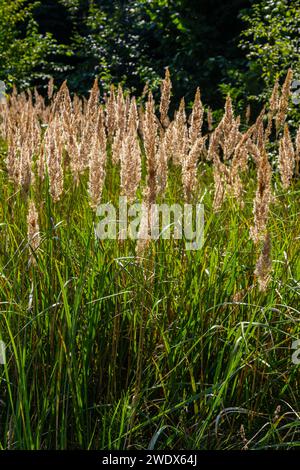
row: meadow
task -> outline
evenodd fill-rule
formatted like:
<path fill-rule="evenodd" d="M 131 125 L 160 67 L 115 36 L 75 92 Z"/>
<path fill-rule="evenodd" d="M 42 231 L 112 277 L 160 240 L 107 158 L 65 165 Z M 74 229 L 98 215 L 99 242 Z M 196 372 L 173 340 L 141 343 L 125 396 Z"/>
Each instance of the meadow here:
<path fill-rule="evenodd" d="M 300 274 L 300 187 L 299 183 L 300 131 L 289 126 L 292 74 L 290 70 L 283 84 L 276 82 L 270 100 L 254 120 L 248 107 L 243 116 L 236 116 L 228 95 L 220 122 L 213 122 L 211 110 L 202 103 L 199 88 L 191 108 L 182 100 L 175 114 L 169 110 L 172 85 L 168 70 L 161 86 L 161 100 L 156 102 L 148 90 L 137 100 L 119 87 L 104 96 L 95 81 L 88 100 L 70 96 L 66 82 L 57 90 L 51 79 L 46 98 L 36 93 L 14 91 L 0 106 L 1 159 L 0 186 L 0 336 L 6 347 L 6 362 L 0 365 L 0 449 L 288 449 L 300 446 L 299 373 L 299 346 L 293 346 L 300 338 L 299 316 Z M 102 201 L 116 204 L 121 194 L 131 202 L 143 201 L 147 217 L 154 202 L 203 204 L 205 213 L 204 242 L 199 250 L 185 250 L 185 239 L 152 240 L 144 217 L 140 240 L 99 240 L 95 235 L 97 208 Z"/>

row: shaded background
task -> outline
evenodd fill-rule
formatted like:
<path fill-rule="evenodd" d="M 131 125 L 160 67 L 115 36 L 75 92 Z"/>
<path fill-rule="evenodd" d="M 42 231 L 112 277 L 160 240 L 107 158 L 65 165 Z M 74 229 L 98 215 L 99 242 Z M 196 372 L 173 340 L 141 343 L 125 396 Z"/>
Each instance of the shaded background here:
<path fill-rule="evenodd" d="M 225 94 L 230 93 L 237 107 L 243 110 L 246 101 L 251 101 L 255 108 L 269 91 L 277 75 L 284 76 L 289 66 L 299 71 L 299 0 L 263 0 L 259 1 L 249 0 L 151 0 L 97 0 L 93 1 L 71 0 L 47 0 L 39 2 L 22 0 L 0 0 L 0 77 L 9 87 L 15 82 L 20 89 L 36 85 L 40 91 L 45 90 L 48 78 L 53 75 L 58 85 L 66 78 L 71 91 L 86 95 L 90 89 L 96 75 L 103 89 L 107 90 L 110 83 L 121 83 L 137 95 L 141 93 L 146 82 L 157 93 L 166 65 L 170 68 L 173 84 L 173 103 L 177 104 L 180 97 L 184 96 L 188 104 L 193 98 L 196 87 L 200 86 L 204 103 L 217 110 L 223 106 Z"/>

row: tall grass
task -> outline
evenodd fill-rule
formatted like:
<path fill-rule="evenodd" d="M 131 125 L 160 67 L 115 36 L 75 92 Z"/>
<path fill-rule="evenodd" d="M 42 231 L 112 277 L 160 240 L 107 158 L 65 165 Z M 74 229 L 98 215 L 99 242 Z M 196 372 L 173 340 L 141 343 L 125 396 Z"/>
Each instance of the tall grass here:
<path fill-rule="evenodd" d="M 0 366 L 0 449 L 166 449 L 242 449 L 291 448 L 300 445 L 299 366 L 292 361 L 292 343 L 300 337 L 299 319 L 300 267 L 299 181 L 294 177 L 287 188 L 283 188 L 279 171 L 274 171 L 272 178 L 272 199 L 267 218 L 267 230 L 272 242 L 272 269 L 265 289 L 260 290 L 255 269 L 262 247 L 248 237 L 253 223 L 253 201 L 257 195 L 257 162 L 249 159 L 246 172 L 241 174 L 243 193 L 239 202 L 230 190 L 217 211 L 215 207 L 215 160 L 207 161 L 202 141 L 197 160 L 197 188 L 191 191 L 191 198 L 203 200 L 205 210 L 204 246 L 199 250 L 186 251 L 184 240 L 165 240 L 149 241 L 146 248 L 137 254 L 135 241 L 97 240 L 94 232 L 97 219 L 92 206 L 86 168 L 80 171 L 76 185 L 66 149 L 60 151 L 64 168 L 64 189 L 56 201 L 51 192 L 51 174 L 46 168 L 42 178 L 37 175 L 28 187 L 8 176 L 7 145 L 3 142 L 1 149 L 0 204 L 0 336 L 7 346 L 6 364 Z M 106 133 L 108 154 L 101 197 L 103 201 L 116 201 L 121 192 L 119 170 L 122 161 L 114 162 L 110 137 Z M 171 203 L 184 199 L 181 167 L 167 158 L 168 184 L 164 191 L 164 201 Z M 27 235 L 28 198 L 35 201 L 38 218 L 40 241 L 35 251 Z M 142 146 L 142 186 L 138 189 L 137 199 L 149 197 L 144 185 L 149 185 L 149 155 Z M 148 136 L 148 153 L 151 151 L 153 135 Z M 164 125 L 168 114 L 163 110 Z M 253 138 L 253 146 L 261 144 Z M 32 159 L 35 165 L 39 154 Z"/>

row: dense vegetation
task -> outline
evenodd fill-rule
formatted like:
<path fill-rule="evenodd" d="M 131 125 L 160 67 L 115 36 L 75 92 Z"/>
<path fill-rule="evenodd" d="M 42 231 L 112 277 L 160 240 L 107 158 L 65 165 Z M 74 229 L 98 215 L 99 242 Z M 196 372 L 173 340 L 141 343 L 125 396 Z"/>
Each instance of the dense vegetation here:
<path fill-rule="evenodd" d="M 121 83 L 139 96 L 146 82 L 157 92 L 160 79 L 167 65 L 176 79 L 173 86 L 174 102 L 185 96 L 187 103 L 193 99 L 193 91 L 198 85 L 203 91 L 204 101 L 216 110 L 222 108 L 222 99 L 229 91 L 240 111 L 249 99 L 254 105 L 258 100 L 265 100 L 277 76 L 283 77 L 292 66 L 295 77 L 299 79 L 299 36 L 298 32 L 300 0 L 235 0 L 226 3 L 222 0 L 203 1 L 195 0 L 155 0 L 150 2 L 146 0 L 96 0 L 92 1 L 70 0 L 47 0 L 40 2 L 25 0 L 0 0 L 0 78 L 10 87 L 14 83 L 23 89 L 34 85 L 45 90 L 49 77 L 53 76 L 58 84 L 67 79 L 71 91 L 87 95 L 96 75 L 104 90 L 112 83 Z"/>
<path fill-rule="evenodd" d="M 0 306 L 0 417 L 0 449 L 292 449 L 300 446 L 299 393 L 300 331 L 299 327 L 300 263 L 299 187 L 300 165 L 300 105 L 293 86 L 300 74 L 298 25 L 300 0 L 163 1 L 0 0 L 0 80 L 4 81 L 9 95 L 0 101 Z M 186 250 L 186 238 L 152 239 L 148 222 L 154 202 L 180 205 L 202 203 L 205 211 L 204 242 L 200 249 Z M 118 207 L 120 195 L 131 203 L 143 202 L 139 239 L 123 238 L 124 227 L 116 239 L 99 239 L 99 205 L 111 203 Z"/>
<path fill-rule="evenodd" d="M 66 84 L 53 96 L 53 81 L 48 84 L 49 107 L 41 95 L 15 94 L 1 108 L 1 132 L 3 143 L 1 154 L 0 300 L 1 304 L 0 330 L 7 347 L 7 363 L 1 366 L 0 445 L 2 449 L 97 449 L 160 448 L 240 449 L 291 448 L 300 444 L 298 353 L 294 344 L 299 339 L 299 277 L 300 273 L 299 190 L 300 127 L 295 138 L 291 138 L 287 118 L 292 74 L 290 70 L 282 87 L 276 82 L 270 101 L 268 114 L 263 110 L 252 127 L 235 115 L 230 98 L 226 100 L 224 115 L 215 130 L 205 134 L 202 129 L 210 128 L 211 116 L 205 114 L 198 89 L 189 120 L 182 100 L 174 118 L 168 113 L 171 85 L 168 72 L 162 86 L 159 120 L 151 92 L 143 106 L 112 87 L 102 106 L 96 81 L 87 103 L 76 96 L 71 100 Z M 130 202 L 143 201 L 146 215 L 154 202 L 180 203 L 202 201 L 205 208 L 204 244 L 201 249 L 186 251 L 185 239 L 151 240 L 143 218 L 139 229 L 140 239 L 98 239 L 96 210 L 100 202 L 118 204 L 119 195 L 126 196 Z"/>

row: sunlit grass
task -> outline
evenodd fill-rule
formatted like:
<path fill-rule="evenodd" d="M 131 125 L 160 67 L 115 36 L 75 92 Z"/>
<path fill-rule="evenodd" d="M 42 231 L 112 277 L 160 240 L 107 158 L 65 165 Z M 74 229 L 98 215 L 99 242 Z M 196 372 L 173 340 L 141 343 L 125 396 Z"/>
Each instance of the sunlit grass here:
<path fill-rule="evenodd" d="M 0 365 L 0 445 L 2 449 L 84 449 L 174 448 L 197 449 L 288 448 L 300 445 L 299 396 L 299 367 L 292 362 L 292 342 L 300 337 L 299 321 L 300 265 L 299 182 L 283 193 L 275 175 L 276 199 L 271 208 L 269 226 L 272 242 L 273 269 L 271 282 L 265 294 L 259 291 L 253 274 L 258 253 L 249 238 L 256 173 L 247 175 L 245 209 L 238 208 L 233 200 L 227 200 L 219 213 L 212 212 L 213 191 L 211 167 L 201 163 L 199 174 L 199 194 L 205 206 L 205 244 L 199 251 L 186 251 L 183 240 L 160 240 L 152 242 L 142 261 L 135 256 L 135 241 L 98 241 L 94 235 L 94 225 L 97 221 L 89 205 L 84 183 L 75 189 L 70 176 L 66 180 L 65 194 L 57 204 L 53 204 L 48 194 L 46 182 L 39 190 L 32 193 L 39 213 L 42 242 L 34 265 L 28 266 L 29 254 L 26 223 L 27 207 L 26 196 L 9 184 L 3 164 L 0 178 L 0 300 L 1 304 L 0 333 L 7 346 L 7 365 Z M 118 200 L 117 170 L 109 168 L 102 201 Z M 166 202 L 179 201 L 182 194 L 178 169 L 172 167 Z"/>

